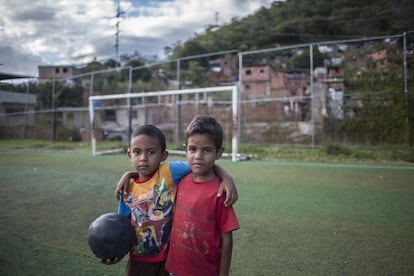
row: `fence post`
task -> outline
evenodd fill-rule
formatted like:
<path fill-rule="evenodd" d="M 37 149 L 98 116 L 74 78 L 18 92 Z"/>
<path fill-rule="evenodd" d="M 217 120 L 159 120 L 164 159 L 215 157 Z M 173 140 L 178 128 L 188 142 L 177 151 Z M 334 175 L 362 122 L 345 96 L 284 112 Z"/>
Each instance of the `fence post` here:
<path fill-rule="evenodd" d="M 52 91 L 52 110 L 52 114 L 51 131 L 51 138 L 52 142 L 55 142 L 55 77 L 53 74 Z"/>
<path fill-rule="evenodd" d="M 132 128 L 132 105 L 131 98 L 128 98 L 128 129 L 127 133 L 128 137 L 128 144 L 130 147 L 130 143 Z M 129 67 L 129 74 L 128 89 L 128 93 L 131 94 L 132 92 L 132 67 Z"/>
<path fill-rule="evenodd" d="M 176 133 L 175 142 L 178 143 L 181 141 L 181 95 L 179 94 L 174 96 L 176 100 L 177 109 L 176 122 Z M 180 78 L 180 63 L 181 59 L 177 59 L 177 85 L 176 89 L 179 90 L 181 89 Z"/>
<path fill-rule="evenodd" d="M 404 32 L 403 35 L 403 68 L 404 86 L 405 114 L 405 120 L 407 131 L 407 142 L 409 145 L 410 141 L 410 131 L 409 118 L 408 99 L 408 87 L 407 80 L 408 76 L 407 67 L 407 55 L 406 50 L 407 52 L 406 43 L 406 32 Z"/>
<path fill-rule="evenodd" d="M 242 107 L 242 96 L 243 86 L 242 82 L 243 70 L 243 55 L 242 53 L 238 53 L 239 59 L 239 70 L 238 85 L 238 89 L 237 94 L 238 92 L 237 103 L 238 107 L 237 126 L 237 138 L 238 144 L 240 143 L 241 131 L 241 121 L 242 111 L 241 113 Z"/>
<path fill-rule="evenodd" d="M 315 147 L 315 132 L 314 113 L 314 91 L 313 72 L 313 44 L 311 44 L 309 45 L 310 57 L 310 82 L 311 102 L 311 106 L 310 110 L 311 112 L 311 116 L 312 142 L 312 147 Z"/>

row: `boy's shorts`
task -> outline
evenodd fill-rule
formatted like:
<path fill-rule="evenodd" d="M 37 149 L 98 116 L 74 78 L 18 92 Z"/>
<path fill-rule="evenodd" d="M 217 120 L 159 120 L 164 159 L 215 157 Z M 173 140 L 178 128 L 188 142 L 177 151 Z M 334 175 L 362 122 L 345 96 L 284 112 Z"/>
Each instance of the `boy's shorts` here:
<path fill-rule="evenodd" d="M 129 259 L 126 268 L 126 275 L 129 276 L 169 276 L 169 271 L 168 273 L 165 269 L 165 262 L 149 263 L 138 262 L 134 262 L 130 260 Z"/>

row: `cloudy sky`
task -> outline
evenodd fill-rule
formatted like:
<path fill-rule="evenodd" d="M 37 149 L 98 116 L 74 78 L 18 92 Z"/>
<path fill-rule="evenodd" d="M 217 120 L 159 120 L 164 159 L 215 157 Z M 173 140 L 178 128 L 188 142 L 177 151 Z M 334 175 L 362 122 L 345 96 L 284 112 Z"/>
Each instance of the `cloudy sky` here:
<path fill-rule="evenodd" d="M 37 65 L 76 65 L 90 62 L 95 58 L 102 60 L 115 57 L 116 10 L 117 0 L 0 0 L 0 72 L 30 75 L 34 77 L 38 75 Z M 253 13 L 263 5 L 267 6 L 273 1 L 267 0 L 120 0 L 120 6 L 123 13 L 120 19 L 119 54 L 132 54 L 136 51 L 145 56 L 150 55 L 157 55 L 162 58 L 164 53 L 164 47 L 171 46 L 178 41 L 183 42 L 204 30 L 207 25 L 215 24 L 217 19 L 219 24 L 229 23 L 232 18 L 242 18 Z"/>

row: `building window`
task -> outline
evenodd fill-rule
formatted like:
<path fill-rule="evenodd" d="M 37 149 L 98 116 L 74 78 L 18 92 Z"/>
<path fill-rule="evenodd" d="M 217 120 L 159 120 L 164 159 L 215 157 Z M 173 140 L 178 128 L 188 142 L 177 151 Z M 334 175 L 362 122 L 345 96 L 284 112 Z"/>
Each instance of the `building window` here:
<path fill-rule="evenodd" d="M 246 70 L 245 73 L 247 75 L 251 75 L 252 73 L 250 69 L 248 70 Z"/>
<path fill-rule="evenodd" d="M 263 74 L 264 73 L 264 69 L 260 69 L 260 73 Z"/>
<path fill-rule="evenodd" d="M 104 121 L 116 121 L 116 111 L 114 110 L 105 110 L 104 119 Z"/>
<path fill-rule="evenodd" d="M 24 105 L 16 104 L 4 104 L 4 109 L 5 113 L 16 113 L 23 112 L 25 111 L 25 107 Z"/>
<path fill-rule="evenodd" d="M 63 68 L 63 73 L 65 73 L 65 75 L 68 71 L 68 69 L 67 68 Z"/>
<path fill-rule="evenodd" d="M 55 73 L 58 74 L 59 74 L 60 70 L 59 72 L 59 68 L 55 68 Z"/>

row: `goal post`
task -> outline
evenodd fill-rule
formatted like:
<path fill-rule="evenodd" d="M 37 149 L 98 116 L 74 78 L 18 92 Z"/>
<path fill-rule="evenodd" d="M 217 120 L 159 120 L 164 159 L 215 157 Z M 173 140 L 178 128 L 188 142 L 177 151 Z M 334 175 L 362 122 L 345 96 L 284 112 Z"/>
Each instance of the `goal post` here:
<path fill-rule="evenodd" d="M 98 119 L 97 112 L 99 111 L 104 112 L 112 109 L 112 114 L 122 110 L 124 115 L 122 120 L 118 118 L 115 120 L 123 121 L 123 125 L 129 128 L 130 124 L 124 123 L 127 121 L 131 122 L 131 109 L 136 114 L 133 119 L 135 125 L 141 125 L 146 123 L 168 125 L 177 125 L 171 120 L 174 117 L 181 121 L 181 117 L 193 117 L 200 114 L 216 117 L 221 116 L 226 122 L 226 126 L 222 126 L 227 136 L 231 136 L 231 155 L 232 161 L 240 161 L 240 156 L 238 153 L 240 119 L 238 119 L 239 115 L 239 94 L 238 87 L 234 85 L 232 86 L 224 86 L 176 90 L 159 91 L 89 96 L 89 105 L 90 127 L 92 150 L 92 156 L 108 153 L 97 149 L 97 142 L 103 137 L 97 137 L 98 130 L 97 123 Z M 224 154 L 225 157 L 230 154 Z M 182 130 L 176 129 L 177 132 Z"/>

